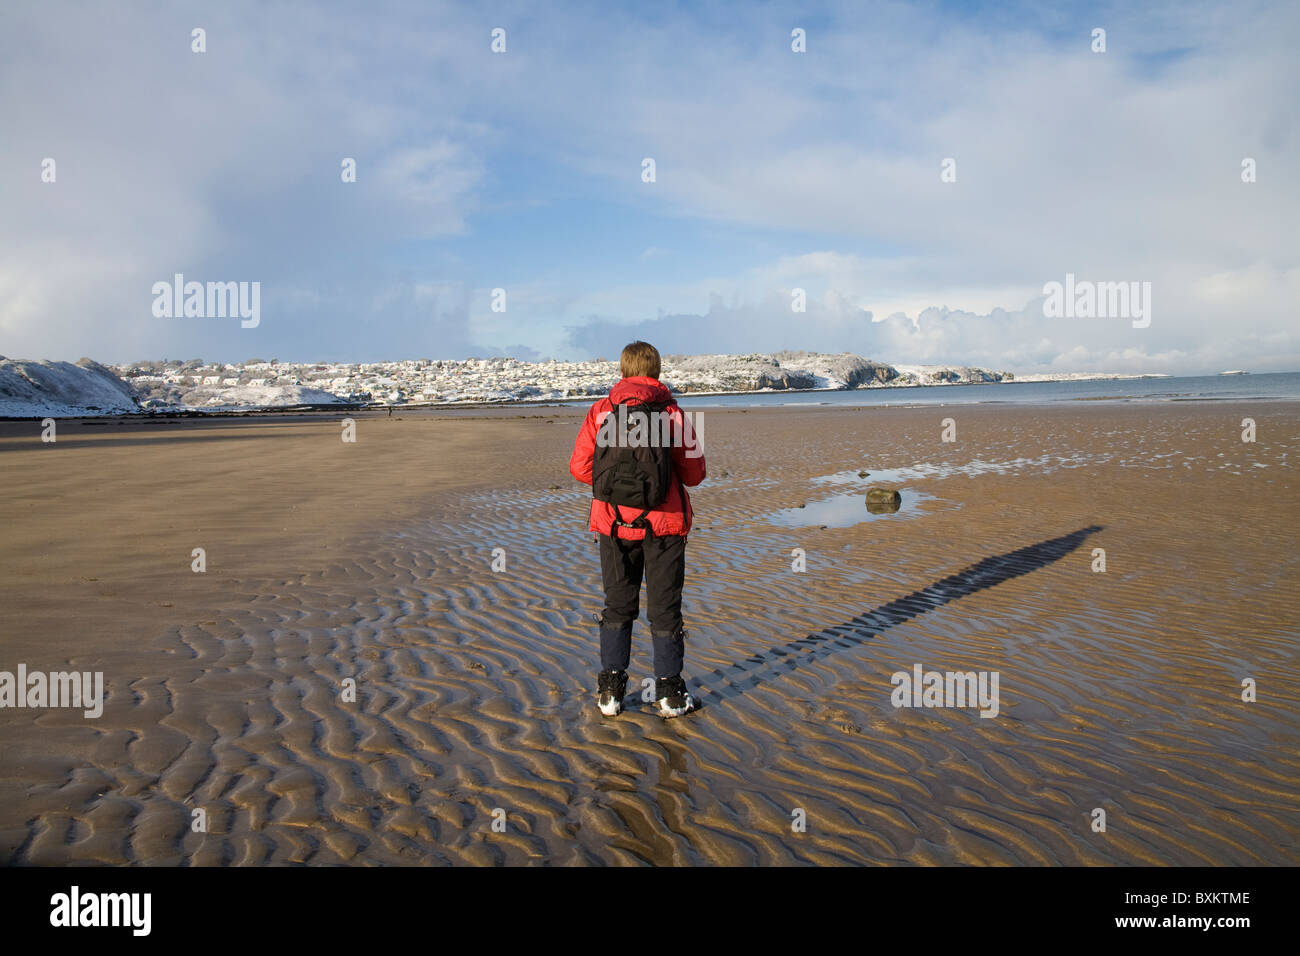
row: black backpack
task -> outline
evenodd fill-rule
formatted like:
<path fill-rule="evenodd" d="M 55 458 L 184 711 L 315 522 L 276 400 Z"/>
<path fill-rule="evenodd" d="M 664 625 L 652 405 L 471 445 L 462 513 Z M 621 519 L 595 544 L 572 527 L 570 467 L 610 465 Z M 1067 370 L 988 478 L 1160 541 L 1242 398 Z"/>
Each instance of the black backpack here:
<path fill-rule="evenodd" d="M 631 522 L 623 522 L 616 511 L 614 525 L 628 527 L 648 527 L 645 519 L 649 511 L 663 503 L 668 494 L 674 474 L 672 443 L 674 432 L 665 416 L 659 416 L 671 403 L 635 403 L 615 405 L 601 424 L 593 457 L 593 498 L 612 504 L 642 509 L 642 513 Z"/>

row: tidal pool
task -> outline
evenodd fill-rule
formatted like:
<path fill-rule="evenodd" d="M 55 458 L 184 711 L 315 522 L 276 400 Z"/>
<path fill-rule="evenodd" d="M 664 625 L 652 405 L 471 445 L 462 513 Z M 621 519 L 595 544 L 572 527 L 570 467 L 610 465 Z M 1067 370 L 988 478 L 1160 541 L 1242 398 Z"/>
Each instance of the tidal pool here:
<path fill-rule="evenodd" d="M 884 520 L 903 520 L 926 513 L 918 507 L 922 502 L 938 500 L 934 495 L 906 488 L 900 488 L 901 503 L 897 511 L 892 512 L 874 513 L 868 509 L 866 498 L 866 481 L 859 493 L 839 494 L 817 501 L 809 501 L 805 507 L 783 509 L 769 515 L 769 521 L 774 524 L 790 527 L 809 526 L 835 528 L 848 527 L 862 522 Z"/>

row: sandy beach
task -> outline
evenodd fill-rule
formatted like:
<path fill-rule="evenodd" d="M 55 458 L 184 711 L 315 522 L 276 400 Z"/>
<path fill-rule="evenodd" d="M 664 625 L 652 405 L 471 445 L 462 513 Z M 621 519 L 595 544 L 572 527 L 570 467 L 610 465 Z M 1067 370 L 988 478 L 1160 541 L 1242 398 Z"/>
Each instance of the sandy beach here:
<path fill-rule="evenodd" d="M 0 708 L 0 860 L 12 864 L 936 864 L 1300 864 L 1300 561 L 1293 451 L 1300 449 L 1300 405 L 1291 402 L 1062 405 L 704 410 L 709 477 L 696 492 L 686 586 L 687 676 L 703 707 L 682 720 L 661 721 L 635 693 L 650 672 L 648 629 L 637 623 L 627 712 L 609 721 L 593 708 L 600 564 L 585 521 L 590 491 L 567 475 L 567 459 L 584 407 L 355 414 L 357 442 L 341 442 L 339 414 L 61 421 L 56 444 L 42 443 L 38 422 L 1 422 L 0 670 L 103 671 L 106 699 L 98 719 L 72 709 Z M 1001 696 L 996 717 L 965 707 L 894 707 L 891 674 L 922 670 L 997 672 Z M 867 515 L 861 495 L 877 482 L 905 490 L 898 514 Z M 1241 441 L 1244 417 L 1257 422 L 1257 442 Z M 942 442 L 943 418 L 955 419 L 956 442 Z M 192 571 L 193 549 L 206 549 L 206 572 Z M 1257 682 L 1257 701 L 1241 700 L 1245 678 Z M 206 813 L 206 833 L 192 830 L 195 809 Z"/>

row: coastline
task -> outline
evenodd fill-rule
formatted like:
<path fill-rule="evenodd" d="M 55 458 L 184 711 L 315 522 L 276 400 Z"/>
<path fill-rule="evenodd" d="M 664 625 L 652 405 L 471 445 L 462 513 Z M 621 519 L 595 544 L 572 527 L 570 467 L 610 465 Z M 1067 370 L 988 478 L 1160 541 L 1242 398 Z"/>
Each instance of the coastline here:
<path fill-rule="evenodd" d="M 158 408 L 144 408 L 132 413 L 83 413 L 49 416 L 43 413 L 23 416 L 0 415 L 0 421 L 30 421 L 53 417 L 60 421 L 76 419 L 98 419 L 221 418 L 320 413 L 359 412 L 471 410 L 475 409 L 567 407 L 591 403 L 601 396 L 594 394 L 563 398 L 527 399 L 488 399 L 457 402 L 433 402 L 409 401 L 398 404 L 383 402 L 357 403 L 344 402 L 269 406 L 233 406 Z M 709 398 L 780 397 L 790 395 L 878 395 L 886 392 L 941 388 L 1064 385 L 1106 382 L 1165 381 L 1176 382 L 1179 377 L 1156 373 L 1126 375 L 1102 375 L 1079 378 L 1044 379 L 1020 379 L 997 382 L 944 382 L 835 387 L 719 391 L 701 390 L 674 393 L 675 398 L 690 401 Z M 1291 400 L 1297 396 L 1261 396 L 1261 400 Z M 1198 376 L 1193 378 L 1224 378 L 1228 372 L 1214 376 Z M 1271 374 L 1294 374 L 1290 373 L 1260 373 L 1256 378 L 1266 378 Z M 1062 399 L 1044 399 L 1041 405 Z M 1132 396 L 1128 399 L 1141 401 L 1141 396 Z"/>

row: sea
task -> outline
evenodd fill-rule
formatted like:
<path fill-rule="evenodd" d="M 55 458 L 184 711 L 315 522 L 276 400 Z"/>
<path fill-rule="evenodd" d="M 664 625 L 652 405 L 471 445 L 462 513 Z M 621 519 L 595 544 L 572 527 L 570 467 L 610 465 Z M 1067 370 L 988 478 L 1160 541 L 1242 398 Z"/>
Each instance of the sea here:
<path fill-rule="evenodd" d="M 1300 372 L 1182 377 L 1152 377 L 1129 379 L 1035 382 L 1008 382 L 991 384 L 888 387 L 830 391 L 824 390 L 769 392 L 726 395 L 677 395 L 677 402 L 683 407 L 872 406 L 903 406 L 985 404 L 1053 404 L 1062 402 L 1153 403 L 1188 401 L 1243 401 L 1300 400 Z"/>

